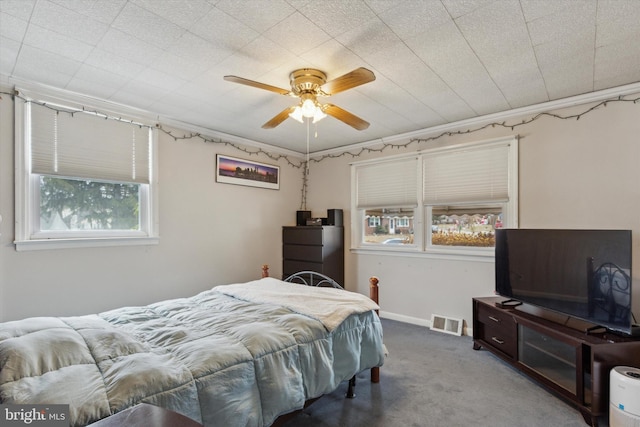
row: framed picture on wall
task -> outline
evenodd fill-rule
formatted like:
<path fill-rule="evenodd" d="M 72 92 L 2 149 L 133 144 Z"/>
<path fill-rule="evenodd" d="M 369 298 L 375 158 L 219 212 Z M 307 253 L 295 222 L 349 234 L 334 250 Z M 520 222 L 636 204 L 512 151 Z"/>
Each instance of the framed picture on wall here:
<path fill-rule="evenodd" d="M 216 182 L 263 188 L 279 190 L 280 176 L 280 167 L 253 161 L 217 154 L 216 157 Z"/>

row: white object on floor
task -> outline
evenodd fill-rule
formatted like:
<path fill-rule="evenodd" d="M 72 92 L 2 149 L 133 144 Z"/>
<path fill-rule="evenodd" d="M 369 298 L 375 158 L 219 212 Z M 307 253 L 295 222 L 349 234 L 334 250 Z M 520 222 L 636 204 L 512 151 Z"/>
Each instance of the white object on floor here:
<path fill-rule="evenodd" d="M 623 366 L 619 366 L 612 369 L 610 373 L 610 417 L 609 421 L 610 427 L 640 427 L 640 369 L 632 367 Z"/>

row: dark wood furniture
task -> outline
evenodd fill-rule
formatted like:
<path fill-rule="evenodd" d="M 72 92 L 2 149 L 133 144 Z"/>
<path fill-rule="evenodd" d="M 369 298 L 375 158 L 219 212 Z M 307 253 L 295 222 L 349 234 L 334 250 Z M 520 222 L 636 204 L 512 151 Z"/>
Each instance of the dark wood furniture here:
<path fill-rule="evenodd" d="M 299 271 L 311 271 L 324 274 L 344 286 L 344 229 L 340 226 L 284 226 L 283 231 L 283 247 L 282 251 L 283 257 L 283 279 Z"/>
<path fill-rule="evenodd" d="M 201 424 L 185 416 L 163 408 L 145 403 L 142 403 L 91 424 L 87 427 L 183 427 L 203 427 Z"/>
<path fill-rule="evenodd" d="M 607 415 L 609 403 L 609 372 L 613 367 L 622 365 L 640 367 L 640 339 L 619 335 L 604 331 L 587 333 L 580 320 L 571 327 L 557 321 L 558 315 L 528 305 L 512 306 L 500 306 L 506 299 L 499 297 L 473 298 L 473 347 L 476 351 L 483 347 L 535 380 L 579 410 L 588 424 L 597 426 L 599 417 Z M 569 320 L 564 316 L 565 323 Z"/>

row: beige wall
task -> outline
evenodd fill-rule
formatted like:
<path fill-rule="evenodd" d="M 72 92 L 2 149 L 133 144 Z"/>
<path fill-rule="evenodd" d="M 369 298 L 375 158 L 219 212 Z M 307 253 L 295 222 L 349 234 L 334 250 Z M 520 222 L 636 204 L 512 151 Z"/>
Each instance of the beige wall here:
<path fill-rule="evenodd" d="M 249 156 L 232 148 L 195 139 L 177 142 L 162 132 L 159 139 L 160 219 L 160 245 L 147 246 L 69 249 L 16 252 L 14 247 L 13 162 L 13 103 L 9 97 L 3 95 L 0 105 L 0 213 L 3 218 L 0 229 L 0 321 L 6 321 L 31 316 L 54 315 L 71 315 L 97 312 L 120 306 L 144 304 L 168 298 L 188 296 L 216 285 L 260 278 L 262 263 L 270 264 L 273 277 L 281 274 L 281 226 L 295 224 L 295 211 L 299 208 L 302 172 L 281 161 L 281 190 L 271 190 L 216 183 L 214 175 L 216 152 L 271 164 L 277 164 L 264 156 Z"/>
<path fill-rule="evenodd" d="M 281 273 L 281 226 L 295 224 L 295 211 L 300 207 L 301 171 L 280 161 L 282 182 L 280 191 L 259 189 L 216 183 L 214 177 L 215 153 L 247 157 L 233 148 L 204 143 L 196 139 L 178 142 L 161 133 L 159 146 L 160 176 L 160 244 L 156 246 L 75 249 L 15 252 L 13 242 L 13 102 L 4 95 L 0 103 L 0 231 L 0 321 L 39 315 L 70 315 L 96 312 L 123 305 L 144 304 L 162 299 L 190 295 L 218 284 L 248 280 L 258 277 L 262 263 L 270 263 L 272 275 L 278 278 Z M 561 120 L 545 117 L 515 130 L 494 128 L 461 136 L 440 138 L 435 142 L 409 146 L 405 151 L 486 139 L 516 134 L 520 135 L 520 227 L 628 228 L 634 231 L 634 279 L 640 276 L 640 167 L 640 104 L 611 103 L 577 120 Z M 368 278 L 373 275 L 380 277 L 380 296 L 383 314 L 397 319 L 426 324 L 433 313 L 471 321 L 471 297 L 492 294 L 494 283 L 492 260 L 476 260 L 356 254 L 346 250 L 346 287 L 368 294 Z M 326 208 L 344 209 L 346 245 L 350 245 L 350 155 L 311 164 L 307 205 L 316 217 L 326 217 Z M 635 285 L 634 312 L 640 318 L 640 285 Z M 397 154 L 400 150 L 394 149 L 378 154 L 364 154 L 356 160 Z M 585 111 L 587 105 L 558 111 L 563 114 Z M 274 164 L 270 159 L 252 156 L 255 160 Z"/>
<path fill-rule="evenodd" d="M 432 143 L 412 144 L 404 150 L 388 149 L 381 154 L 364 154 L 355 160 L 360 160 L 449 144 L 483 140 L 515 134 L 520 136 L 519 176 L 519 227 L 558 228 L 616 228 L 633 230 L 633 251 L 634 285 L 640 274 L 640 104 L 626 103 L 609 103 L 607 107 L 598 109 L 577 120 L 563 120 L 547 117 L 514 129 L 493 128 L 460 136 L 441 138 Z M 419 257 L 358 254 L 347 252 L 346 257 L 346 282 L 348 288 L 367 293 L 368 279 L 372 274 L 380 278 L 380 297 L 383 314 L 393 318 L 427 324 L 433 313 L 462 319 L 471 327 L 471 297 L 492 295 L 494 287 L 494 260 L 477 261 Z M 350 246 L 350 184 L 349 163 L 355 161 L 350 155 L 312 164 L 308 204 L 319 215 L 325 207 L 345 209 L 347 245 Z M 593 103 L 556 111 L 563 115 L 583 112 Z M 640 282 L 634 295 L 634 314 L 640 320 Z M 507 121 L 516 124 L 530 115 Z"/>

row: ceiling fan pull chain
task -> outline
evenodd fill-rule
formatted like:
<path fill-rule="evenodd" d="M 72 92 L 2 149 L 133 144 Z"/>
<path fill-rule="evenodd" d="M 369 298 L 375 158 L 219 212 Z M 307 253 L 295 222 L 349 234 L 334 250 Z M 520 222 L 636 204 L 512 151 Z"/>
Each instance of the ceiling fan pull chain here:
<path fill-rule="evenodd" d="M 307 126 L 306 145 L 307 143 L 306 152 L 306 173 L 308 177 L 309 171 L 309 161 L 310 141 L 309 143 L 310 123 L 311 119 L 307 119 L 306 124 L 307 122 Z"/>

